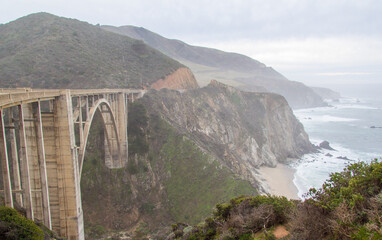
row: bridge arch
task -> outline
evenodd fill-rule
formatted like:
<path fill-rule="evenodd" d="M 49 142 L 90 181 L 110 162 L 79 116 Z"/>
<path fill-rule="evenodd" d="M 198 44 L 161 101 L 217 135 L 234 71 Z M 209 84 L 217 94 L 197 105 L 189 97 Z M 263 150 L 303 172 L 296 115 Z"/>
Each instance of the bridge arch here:
<path fill-rule="evenodd" d="M 88 113 L 88 120 L 87 118 L 83 127 L 83 139 L 80 140 L 79 157 L 79 163 L 80 167 L 79 172 L 81 178 L 84 159 L 85 158 L 86 150 L 89 134 L 93 121 L 95 115 L 98 110 L 102 118 L 103 125 L 105 133 L 105 140 L 107 144 L 105 151 L 105 162 L 106 166 L 112 168 L 117 165 L 121 165 L 121 145 L 119 135 L 117 128 L 116 120 L 115 115 L 110 104 L 107 99 L 103 98 L 98 99 L 90 109 Z"/>

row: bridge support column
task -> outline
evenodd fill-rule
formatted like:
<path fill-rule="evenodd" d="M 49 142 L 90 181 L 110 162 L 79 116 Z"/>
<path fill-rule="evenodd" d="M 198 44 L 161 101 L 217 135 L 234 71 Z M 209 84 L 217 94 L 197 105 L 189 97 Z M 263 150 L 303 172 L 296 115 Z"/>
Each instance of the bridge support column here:
<path fill-rule="evenodd" d="M 117 106 L 116 108 L 117 112 L 116 116 L 117 120 L 117 126 L 119 131 L 120 153 L 120 165 L 117 167 L 124 167 L 126 164 L 128 160 L 128 137 L 127 133 L 128 113 L 128 96 L 124 93 L 119 93 L 117 96 Z"/>
<path fill-rule="evenodd" d="M 1 160 L 1 164 L 3 180 L 4 190 L 4 198 L 6 206 L 14 208 L 13 207 L 13 203 L 12 188 L 10 172 L 9 163 L 8 152 L 6 134 L 5 130 L 4 117 L 4 109 L 1 109 L 0 112 L 0 134 Z"/>
<path fill-rule="evenodd" d="M 15 198 L 17 203 L 20 207 L 24 207 L 24 203 L 23 202 L 21 185 L 20 172 L 19 161 L 17 145 L 15 127 L 14 121 L 13 110 L 11 107 L 8 116 L 9 114 L 9 127 L 8 125 L 9 131 L 9 136 L 11 147 L 12 164 L 13 172 L 13 178 L 14 188 L 16 192 L 15 194 Z"/>
<path fill-rule="evenodd" d="M 22 157 L 22 161 L 27 161 L 22 163 L 25 171 L 25 167 L 29 168 L 29 179 L 26 180 L 24 188 L 27 190 L 26 195 L 31 194 L 31 210 L 27 209 L 27 213 L 33 211 L 33 217 L 43 222 L 45 226 L 51 229 L 51 220 L 49 200 L 49 196 L 47 174 L 45 157 L 44 140 L 42 126 L 40 103 L 39 101 L 28 104 L 21 105 L 22 111 L 23 128 L 20 132 L 21 146 L 26 148 L 21 149 L 23 155 L 27 154 Z M 28 166 L 24 165 L 28 164 Z"/>
<path fill-rule="evenodd" d="M 22 184 L 24 192 L 23 195 L 24 205 L 26 209 L 27 217 L 33 220 L 34 220 L 34 210 L 32 202 L 32 196 L 30 178 L 30 172 L 27 143 L 26 139 L 27 139 L 24 121 L 24 116 L 23 105 L 19 105 L 18 107 L 19 117 L 19 124 L 20 146 L 20 155 L 19 153 L 21 169 Z"/>
<path fill-rule="evenodd" d="M 65 236 L 70 240 L 79 239 L 84 239 L 83 214 L 82 210 L 79 171 L 78 155 L 75 143 L 72 103 L 70 92 L 66 91 L 59 97 L 55 98 L 54 115 L 54 129 L 56 157 L 49 160 L 51 163 L 53 169 L 55 164 L 57 167 L 57 189 L 58 196 L 54 196 L 59 202 L 59 214 L 60 218 L 59 225 L 59 229 L 60 235 Z M 53 225 L 58 226 L 58 222 Z"/>

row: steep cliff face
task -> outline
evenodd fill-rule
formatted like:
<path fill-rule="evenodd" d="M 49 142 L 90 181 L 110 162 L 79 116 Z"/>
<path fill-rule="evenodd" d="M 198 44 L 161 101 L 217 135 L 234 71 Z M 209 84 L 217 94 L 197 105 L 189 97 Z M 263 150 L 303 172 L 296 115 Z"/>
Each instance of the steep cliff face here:
<path fill-rule="evenodd" d="M 299 157 L 303 154 L 310 151 L 312 147 L 302 125 L 294 116 L 285 99 L 280 95 L 269 93 L 253 93 L 243 92 L 215 81 L 211 81 L 209 85 L 203 88 L 189 91 L 182 93 L 164 90 L 150 93 L 143 101 L 152 103 L 150 111 L 158 111 L 169 123 L 185 133 L 203 149 L 213 155 L 230 169 L 256 185 L 256 168 L 262 165 L 274 166 L 279 162 L 285 162 L 289 159 Z"/>
<path fill-rule="evenodd" d="M 199 87 L 195 78 L 192 72 L 188 68 L 184 67 L 178 69 L 174 72 L 163 79 L 160 79 L 153 83 L 153 84 L 149 87 L 154 89 L 159 90 L 163 88 L 172 89 L 190 89 L 197 88 Z"/>

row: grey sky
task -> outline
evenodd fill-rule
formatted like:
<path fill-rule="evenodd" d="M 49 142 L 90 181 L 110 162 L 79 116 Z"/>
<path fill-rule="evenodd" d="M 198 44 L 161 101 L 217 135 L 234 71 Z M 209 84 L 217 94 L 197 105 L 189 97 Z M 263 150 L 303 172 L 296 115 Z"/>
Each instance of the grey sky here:
<path fill-rule="evenodd" d="M 6 23 L 28 14 L 43 11 L 66 17 L 74 18 L 94 24 L 112 25 L 116 26 L 127 25 L 141 26 L 169 38 L 176 38 L 191 44 L 197 44 L 245 54 L 273 67 L 290 79 L 304 82 L 313 85 L 324 85 L 334 83 L 359 83 L 382 82 L 382 1 L 377 0 L 238 0 L 76 0 L 0 0 L 0 23 Z"/>

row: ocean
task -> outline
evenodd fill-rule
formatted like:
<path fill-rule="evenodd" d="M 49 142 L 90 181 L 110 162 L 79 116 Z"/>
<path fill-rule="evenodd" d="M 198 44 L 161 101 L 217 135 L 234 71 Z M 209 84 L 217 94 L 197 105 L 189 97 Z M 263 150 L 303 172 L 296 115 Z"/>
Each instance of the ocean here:
<path fill-rule="evenodd" d="M 327 102 L 332 106 L 317 108 L 295 110 L 294 113 L 299 120 L 304 126 L 305 130 L 308 134 L 311 142 L 317 145 L 326 139 L 334 150 L 321 149 L 319 153 L 306 154 L 296 163 L 292 165 L 296 170 L 293 181 L 298 189 L 300 198 L 304 198 L 304 194 L 308 192 L 311 187 L 320 188 L 326 179 L 328 179 L 330 173 L 341 171 L 345 168 L 347 164 L 359 161 L 364 161 L 368 162 L 376 158 L 381 159 L 382 155 L 382 97 L 377 95 L 372 98 L 365 97 L 361 98 L 343 97 L 338 101 Z"/>

